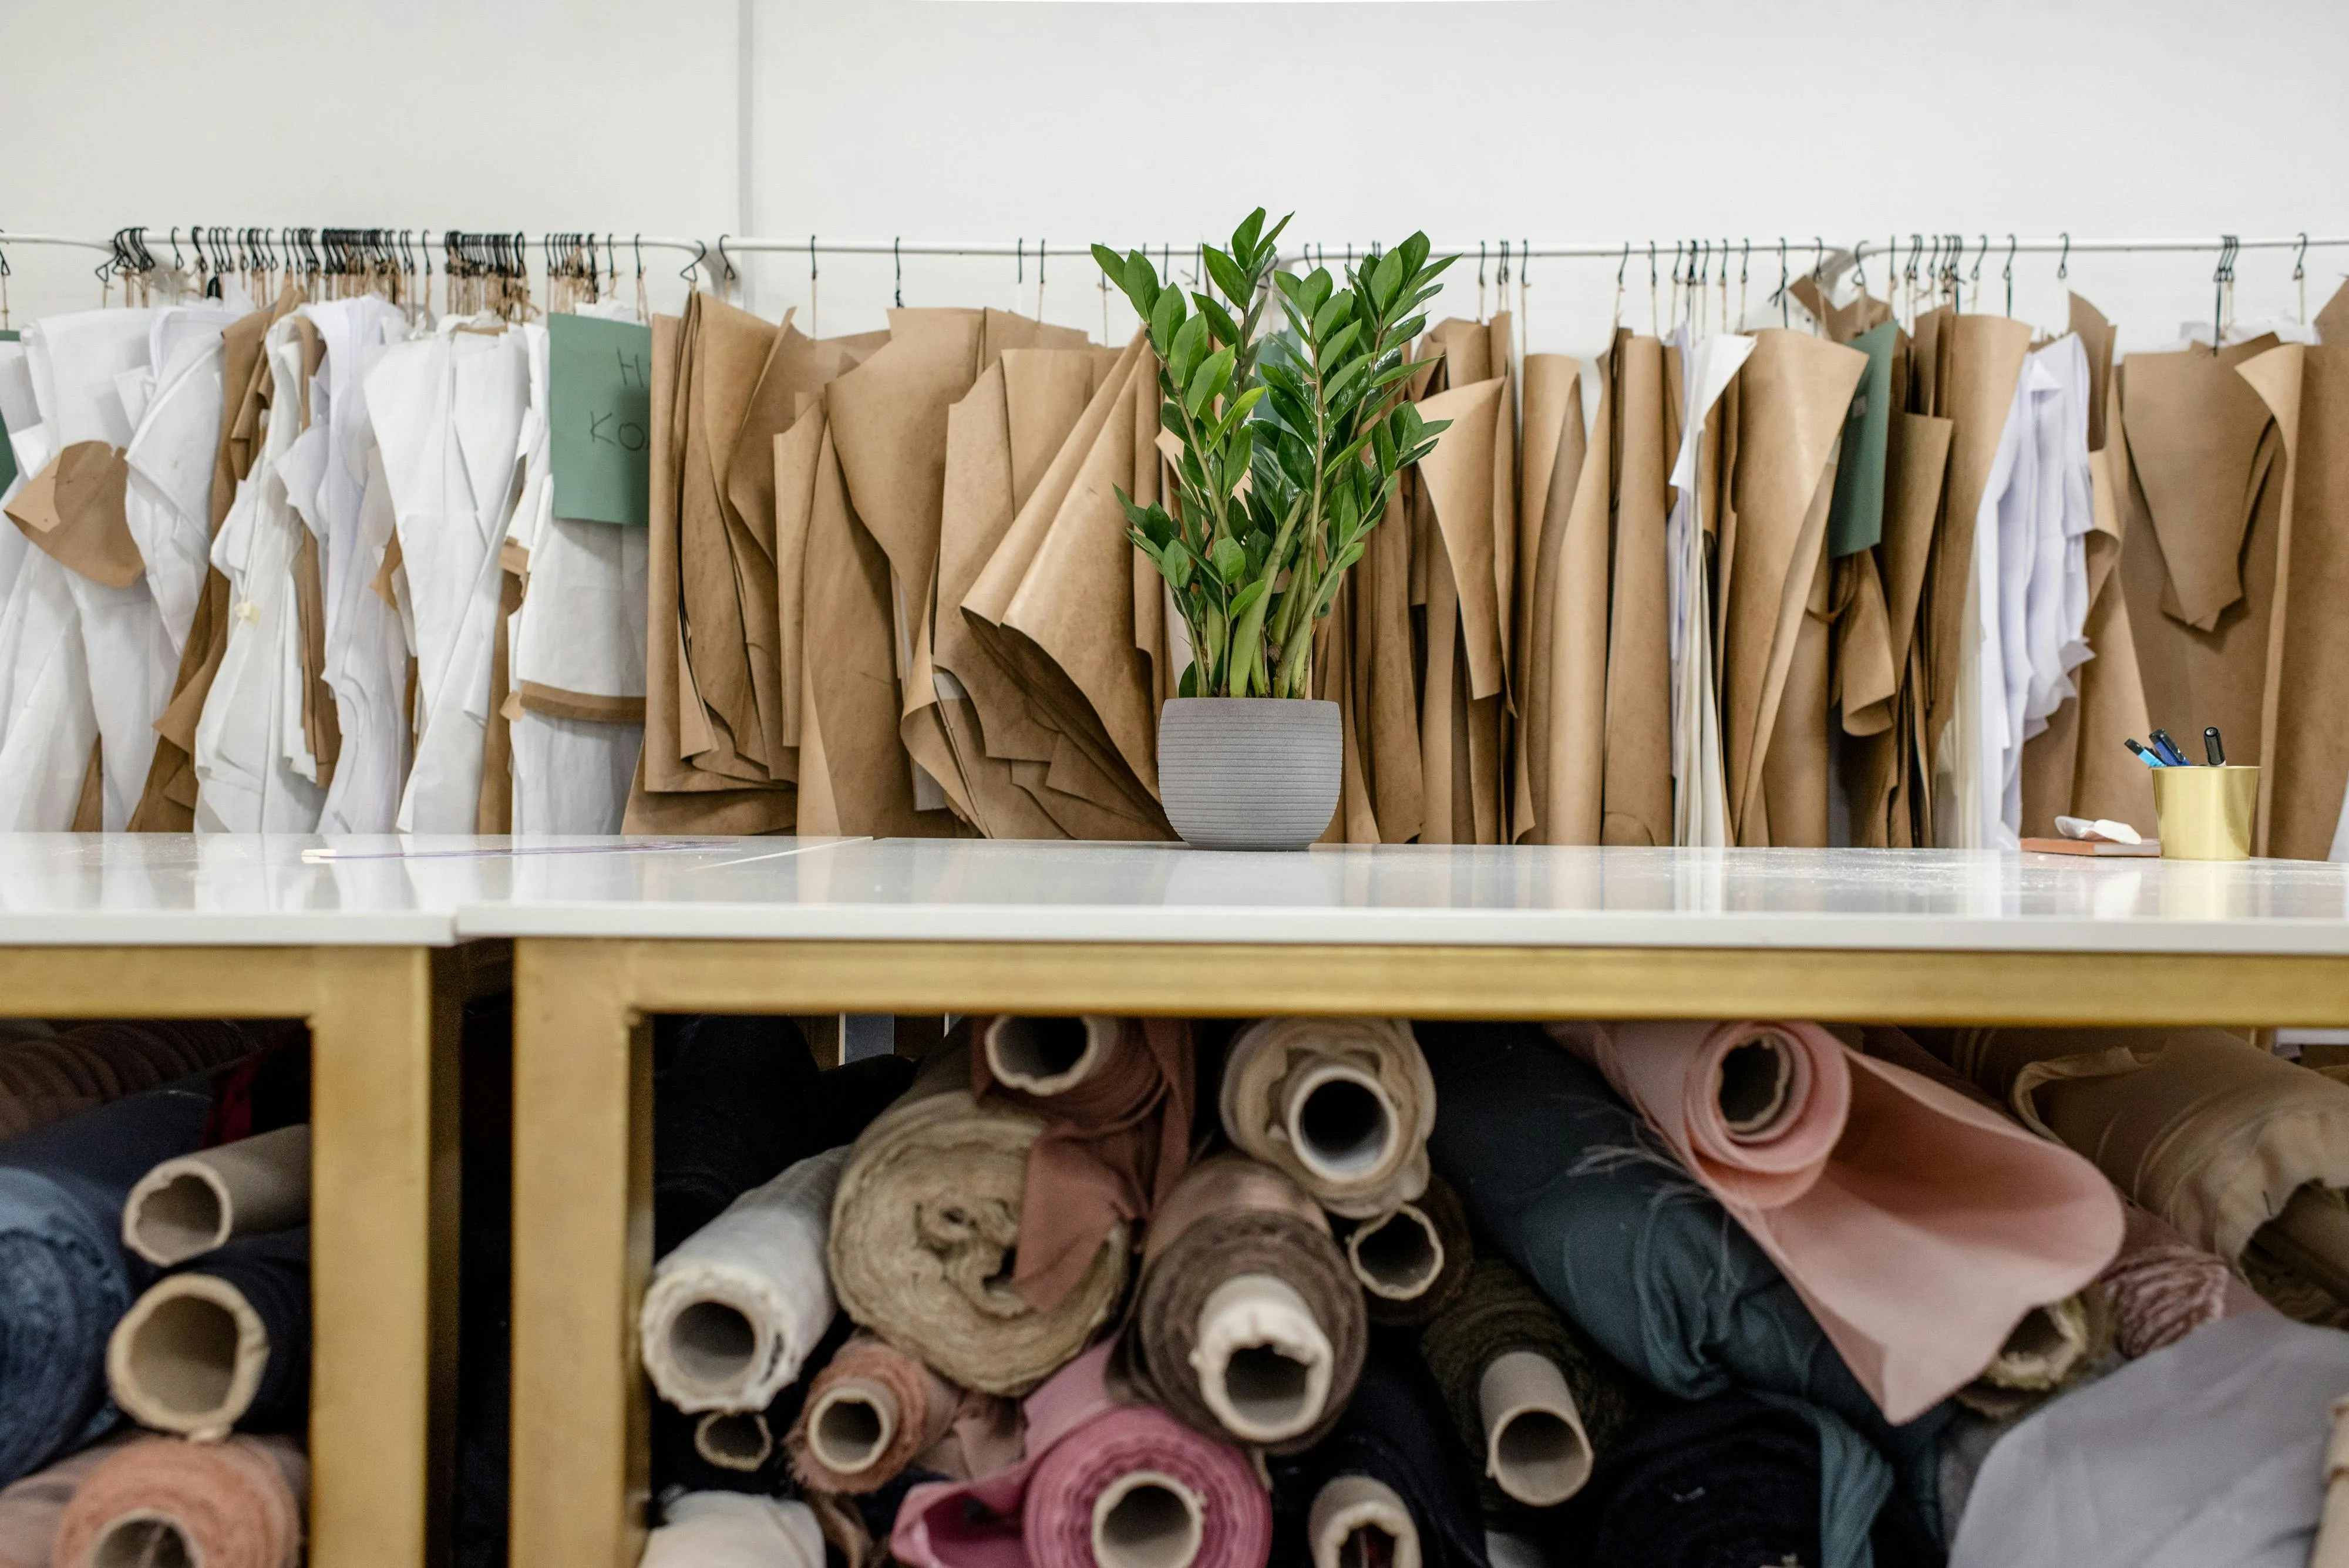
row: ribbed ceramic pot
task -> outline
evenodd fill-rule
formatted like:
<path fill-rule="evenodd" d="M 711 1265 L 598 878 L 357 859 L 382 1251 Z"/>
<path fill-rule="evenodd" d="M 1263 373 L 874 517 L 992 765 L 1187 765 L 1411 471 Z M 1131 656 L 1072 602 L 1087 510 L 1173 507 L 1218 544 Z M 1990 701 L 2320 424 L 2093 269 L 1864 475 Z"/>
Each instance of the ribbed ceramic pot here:
<path fill-rule="evenodd" d="M 1337 704 L 1327 701 L 1265 698 L 1191 698 L 1169 700 L 1161 711 L 1158 737 L 1158 772 L 1162 801 L 1171 824 L 1187 843 L 1206 849 L 1304 850 L 1328 829 L 1339 799 L 1341 781 L 1341 721 Z"/>

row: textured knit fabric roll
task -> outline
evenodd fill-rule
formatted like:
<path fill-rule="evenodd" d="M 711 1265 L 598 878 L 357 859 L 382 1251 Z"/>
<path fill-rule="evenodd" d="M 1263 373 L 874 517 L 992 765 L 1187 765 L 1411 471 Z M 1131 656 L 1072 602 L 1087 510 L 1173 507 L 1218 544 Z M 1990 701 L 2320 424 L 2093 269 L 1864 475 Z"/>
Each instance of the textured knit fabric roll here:
<path fill-rule="evenodd" d="M 744 1193 L 775 1178 L 789 1166 L 842 1140 L 828 1136 L 818 1119 L 820 1075 L 797 1026 L 783 1018 L 696 1014 L 657 1045 L 653 1106 L 655 1257 L 660 1257 L 708 1224 Z"/>
<path fill-rule="evenodd" d="M 1090 1020 L 1105 1038 L 1102 1048 L 1080 1060 L 1081 1070 L 1049 1077 L 1020 1074 L 1019 1083 L 999 1079 L 990 1066 L 1000 1037 L 1019 1029 L 1068 1022 L 1001 1017 L 968 1020 L 964 1027 L 987 1047 L 971 1050 L 972 1093 L 983 1103 L 998 1099 L 1043 1116 L 1047 1128 L 1029 1150 L 1026 1190 L 1040 1199 L 1025 1203 L 1013 1281 L 1032 1304 L 1049 1312 L 1082 1279 L 1110 1232 L 1122 1221 L 1135 1234 L 1181 1177 L 1188 1154 L 1195 1070 L 1188 1023 L 1164 1018 Z"/>
<path fill-rule="evenodd" d="M 2068 1296 L 2095 1278 L 2117 1251 L 2124 1226 L 2117 1195 L 2090 1163 L 2025 1131 L 2011 1119 L 1904 1067 L 1853 1050 L 1815 1023 L 1731 1021 L 1551 1024 L 1551 1033 L 1595 1066 L 1640 1112 L 1678 1159 L 1754 1238 L 1798 1293 L 1890 1421 L 1907 1421 L 1972 1381 L 2033 1308 Z M 1897 1251 L 1900 1268 L 1882 1265 Z"/>
<path fill-rule="evenodd" d="M 872 1334 L 854 1335 L 810 1382 L 805 1401 L 787 1438 L 792 1471 L 803 1486 L 818 1491 L 855 1495 L 875 1491 L 919 1459 L 926 1469 L 975 1478 L 1007 1468 L 1020 1458 L 1017 1407 L 997 1397 L 968 1393 L 950 1385 L 914 1357 Z M 952 1445 L 952 1456 L 936 1454 L 942 1445 Z"/>
<path fill-rule="evenodd" d="M 1312 1522 L 1316 1501 L 1342 1477 L 1368 1478 L 1392 1491 L 1406 1510 L 1422 1568 L 1486 1568 L 1488 1559 L 1475 1472 L 1451 1435 L 1442 1396 L 1409 1345 L 1398 1335 L 1374 1335 L 1372 1349 L 1340 1426 L 1314 1449 L 1272 1462 L 1276 1563 L 1340 1568 L 1340 1563 Z"/>
<path fill-rule="evenodd" d="M 1074 1290 L 1051 1310 L 1039 1310 L 1009 1280 L 1019 1242 L 1030 1149 L 1045 1130 L 1043 1117 L 1008 1106 L 978 1104 L 968 1091 L 970 1070 L 966 1050 L 950 1046 L 927 1061 L 907 1094 L 872 1124 L 855 1144 L 834 1199 L 827 1251 L 833 1284 L 842 1305 L 856 1322 L 924 1360 L 955 1384 L 987 1393 L 1018 1396 L 1035 1386 L 1087 1345 L 1123 1295 L 1129 1271 L 1129 1247 L 1123 1224 L 1114 1227 Z"/>
<path fill-rule="evenodd" d="M 1490 1407 L 1485 1394 L 1487 1371 L 1512 1353 L 1531 1353 L 1556 1366 L 1572 1399 L 1574 1438 L 1583 1446 L 1585 1461 L 1605 1456 L 1632 1419 L 1635 1388 L 1622 1370 L 1560 1314 L 1514 1265 L 1500 1258 L 1478 1258 L 1459 1297 L 1420 1332 L 1420 1349 L 1462 1444 L 1480 1463 L 1485 1481 L 1499 1483 L 1489 1452 Z"/>
<path fill-rule="evenodd" d="M 2085 1380 L 2110 1360 L 2115 1348 L 2115 1316 L 2109 1294 L 2100 1283 L 2029 1313 L 1981 1375 L 1954 1397 L 1971 1410 L 1998 1417 L 2015 1416 Z"/>
<path fill-rule="evenodd" d="M 144 1426 L 202 1440 L 218 1439 L 233 1429 L 299 1432 L 306 1427 L 311 1355 L 309 1230 L 305 1228 L 244 1237 L 168 1273 L 142 1294 L 109 1335 L 106 1369 L 114 1398 L 126 1413 Z"/>
<path fill-rule="evenodd" d="M 207 1021 L 102 1021 L 82 1023 L 47 1036 L 20 1039 L 0 1044 L 0 1140 L 16 1137 L 58 1120 L 78 1116 L 123 1097 L 178 1083 L 236 1061 L 256 1049 L 256 1039 L 235 1023 Z"/>
<path fill-rule="evenodd" d="M 1242 1151 L 1285 1172 L 1333 1213 L 1360 1220 L 1380 1216 L 1423 1192 L 1429 1173 L 1426 1145 L 1436 1114 L 1434 1088 L 1418 1043 L 1407 1021 L 1372 1018 L 1274 1017 L 1254 1022 L 1233 1040 L 1224 1067 L 1219 1109 L 1226 1132 Z"/>
<path fill-rule="evenodd" d="M 218 1444 L 158 1438 L 135 1440 L 113 1454 L 87 1479 L 65 1511 L 55 1551 L 54 1568 L 112 1568 L 116 1564 L 184 1563 L 191 1568 L 295 1568 L 301 1560 L 307 1463 L 299 1446 L 290 1438 L 238 1437 Z"/>
<path fill-rule="evenodd" d="M 133 1184 L 155 1163 L 193 1148 L 210 1104 L 202 1092 L 169 1087 L 130 1096 L 0 1146 L 0 1484 L 9 1483 L 107 1431 L 117 1419 L 104 1384 L 106 1338 L 152 1272 L 125 1252 L 119 1239 L 121 1204 Z"/>
<path fill-rule="evenodd" d="M 83 1483 L 125 1440 L 118 1438 L 98 1443 L 0 1490 L 0 1568 L 50 1568 L 58 1527 L 66 1508 Z"/>
<path fill-rule="evenodd" d="M 1162 1209 L 1146 1241 L 1142 1279 L 1133 1314 L 1118 1341 L 1112 1371 L 1122 1388 L 1141 1401 L 1159 1405 L 1200 1431 L 1221 1437 L 1235 1436 L 1229 1409 L 1218 1410 L 1215 1355 L 1203 1342 L 1204 1320 L 1226 1287 L 1247 1279 L 1272 1279 L 1293 1291 L 1309 1322 L 1305 1341 L 1266 1331 L 1261 1320 L 1228 1355 L 1271 1351 L 1304 1371 L 1294 1432 L 1258 1443 L 1275 1455 L 1300 1452 L 1325 1438 L 1340 1419 L 1366 1354 L 1368 1327 L 1361 1292 L 1313 1200 L 1280 1170 L 1238 1156 L 1225 1154 L 1194 1167 Z"/>
<path fill-rule="evenodd" d="M 2116 1345 L 2123 1355 L 2132 1359 L 2175 1343 L 2197 1328 L 2228 1316 L 2272 1309 L 2214 1254 L 2186 1242 L 2173 1229 L 2142 1208 L 2130 1203 L 2122 1250 L 2101 1278 L 2115 1305 Z"/>
<path fill-rule="evenodd" d="M 1103 1379 L 1109 1347 L 1098 1345 L 1062 1368 L 1030 1396 L 1024 1406 L 1028 1455 L 1018 1466 L 974 1482 L 926 1483 L 911 1489 L 898 1512 L 890 1545 L 898 1562 L 920 1568 L 1095 1568 L 1104 1527 L 1111 1537 L 1107 1568 L 1150 1562 L 1165 1542 L 1124 1541 L 1112 1489 L 1131 1491 L 1139 1477 L 1161 1495 L 1134 1500 L 1146 1522 L 1174 1521 L 1174 1533 L 1195 1532 L 1191 1554 L 1167 1551 L 1155 1561 L 1191 1563 L 1201 1568 L 1259 1568 L 1268 1561 L 1272 1522 L 1264 1490 L 1241 1450 L 1193 1431 L 1153 1407 L 1117 1405 Z M 1120 1554 L 1122 1545 L 1143 1552 L 1131 1558 Z M 1188 1507 L 1147 1508 L 1152 1502 Z"/>
<path fill-rule="evenodd" d="M 1369 1320 L 1375 1325 L 1402 1327 L 1423 1324 L 1451 1305 L 1464 1286 L 1475 1254 L 1465 1211 L 1448 1182 L 1432 1174 L 1425 1191 L 1391 1214 L 1355 1224 L 1342 1233 L 1348 1261 L 1363 1287 Z"/>
<path fill-rule="evenodd" d="M 1819 1494 L 1824 1563 L 1834 1568 L 1861 1562 L 1876 1514 L 1893 1484 L 1891 1462 L 1930 1526 L 1937 1487 L 1935 1440 L 1950 1412 L 1942 1406 L 1903 1426 L 1891 1426 L 1770 1261 L 1591 1068 L 1532 1026 L 1420 1023 L 1444 1106 L 1431 1148 L 1438 1167 L 1459 1191 L 1475 1224 L 1571 1320 L 1630 1372 L 1672 1397 L 1698 1400 L 1738 1386 L 1794 1399 L 1819 1431 L 1826 1479 Z"/>
<path fill-rule="evenodd" d="M 804 1503 L 721 1491 L 689 1493 L 667 1504 L 666 1522 L 650 1533 L 638 1568 L 824 1568 L 823 1542 L 813 1514 Z"/>
<path fill-rule="evenodd" d="M 791 1383 L 833 1319 L 835 1305 L 824 1270 L 826 1231 L 848 1150 L 840 1147 L 801 1160 L 770 1181 L 741 1195 L 724 1212 L 663 1258 L 656 1267 L 640 1317 L 641 1359 L 662 1397 L 685 1412 L 762 1410 Z"/>

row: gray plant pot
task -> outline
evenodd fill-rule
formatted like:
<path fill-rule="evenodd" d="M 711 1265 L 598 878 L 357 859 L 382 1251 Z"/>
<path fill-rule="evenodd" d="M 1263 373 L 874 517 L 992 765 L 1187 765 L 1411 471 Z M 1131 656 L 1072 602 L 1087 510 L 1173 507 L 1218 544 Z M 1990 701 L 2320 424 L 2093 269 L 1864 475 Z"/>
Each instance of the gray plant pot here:
<path fill-rule="evenodd" d="M 1158 773 L 1163 805 L 1174 829 L 1192 846 L 1215 849 L 1302 850 L 1319 839 L 1328 827 L 1339 800 L 1341 779 L 1341 721 L 1337 704 L 1328 701 L 1260 698 L 1170 699 L 1161 711 L 1158 737 Z"/>

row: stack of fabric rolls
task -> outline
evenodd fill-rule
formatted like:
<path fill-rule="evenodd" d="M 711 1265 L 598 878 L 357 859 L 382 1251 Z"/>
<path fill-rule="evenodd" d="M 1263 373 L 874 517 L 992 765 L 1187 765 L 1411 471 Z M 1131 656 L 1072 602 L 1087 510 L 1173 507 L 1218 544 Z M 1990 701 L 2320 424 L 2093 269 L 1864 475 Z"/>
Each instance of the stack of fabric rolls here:
<path fill-rule="evenodd" d="M 63 1027 L 13 1022 L 0 1036 L 0 1568 L 101 1568 L 107 1564 L 180 1562 L 213 1568 L 297 1568 L 303 1542 L 309 1342 L 306 1052 L 273 1025 L 106 1023 Z M 124 1431 L 126 1416 L 153 1435 Z"/>
<path fill-rule="evenodd" d="M 657 1265 L 641 1314 L 644 1364 L 657 1391 L 655 1566 L 1032 1568 L 1509 1568 L 1516 1564 L 2114 1564 L 2304 1561 L 2323 1498 L 2333 1399 L 2349 1390 L 2349 1336 L 2274 1312 L 2237 1266 L 2259 1252 L 2303 1295 L 2325 1288 L 2319 1224 L 2274 1221 L 2344 1182 L 2322 1151 L 2333 1083 L 2243 1044 L 2164 1100 L 2151 1075 L 2219 1043 L 1831 1031 L 1810 1023 L 1442 1024 L 1377 1019 L 1267 1018 L 1230 1033 L 1168 1019 L 966 1018 L 921 1064 L 889 1058 L 823 1072 L 779 1021 L 695 1020 L 656 1078 Z M 2124 1548 L 2098 1538 L 2054 1457 L 2085 1442 L 2098 1480 L 2143 1496 Z M 2226 1137 L 2163 1145 L 2187 1102 Z"/>

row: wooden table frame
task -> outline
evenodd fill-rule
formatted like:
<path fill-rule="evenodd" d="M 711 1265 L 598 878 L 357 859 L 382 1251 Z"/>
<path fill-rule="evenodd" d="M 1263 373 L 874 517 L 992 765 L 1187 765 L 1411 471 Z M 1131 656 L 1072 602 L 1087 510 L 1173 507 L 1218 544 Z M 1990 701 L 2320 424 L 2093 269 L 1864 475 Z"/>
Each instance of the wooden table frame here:
<path fill-rule="evenodd" d="M 1928 1023 L 2335 1025 L 2349 1021 L 2349 959 L 2261 955 L 1452 946 L 524 939 L 516 940 L 512 1562 L 519 1568 L 632 1568 L 642 1548 L 647 1483 L 647 1391 L 636 1352 L 637 1312 L 651 1262 L 649 1014 L 683 1012 L 784 1013 L 1033 1011 L 1225 1015 L 1364 1013 L 1464 1018 L 1769 1016 Z"/>
<path fill-rule="evenodd" d="M 454 1470 L 458 1210 L 458 1024 L 463 1002 L 508 983 L 503 943 L 460 947 L 0 946 L 0 1015 L 53 1018 L 301 1018 L 311 1033 L 313 1341 L 308 1561 L 317 1568 L 418 1568 L 447 1560 Z"/>

